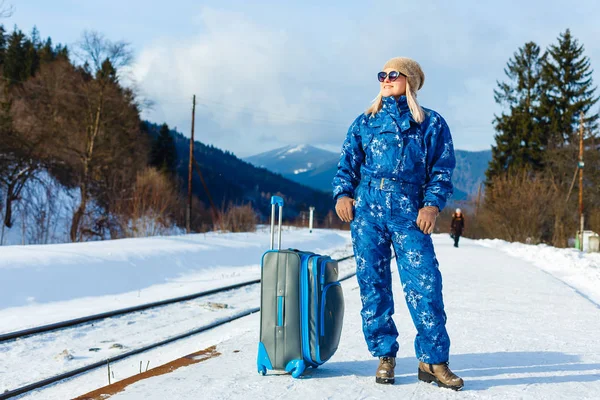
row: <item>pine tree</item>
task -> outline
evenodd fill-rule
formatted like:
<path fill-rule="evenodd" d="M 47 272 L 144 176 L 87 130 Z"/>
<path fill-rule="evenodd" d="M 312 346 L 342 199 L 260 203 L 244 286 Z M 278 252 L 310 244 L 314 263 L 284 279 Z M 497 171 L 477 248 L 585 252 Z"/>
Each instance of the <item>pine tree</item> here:
<path fill-rule="evenodd" d="M 40 49 L 42 45 L 39 31 L 36 26 L 34 26 L 30 35 L 30 40 L 32 43 L 35 49 L 38 50 Z"/>
<path fill-rule="evenodd" d="M 39 53 L 40 63 L 47 63 L 55 60 L 56 56 L 55 52 L 54 51 L 51 38 L 49 37 L 41 46 L 39 50 Z"/>
<path fill-rule="evenodd" d="M 22 83 L 37 73 L 42 62 L 41 55 L 44 48 L 39 35 L 39 31 L 34 27 L 31 34 L 31 37 L 27 37 L 24 33 L 16 28 L 7 38 L 4 33 L 4 28 L 0 26 L 0 60 L 3 65 L 3 72 L 4 76 L 11 86 Z"/>
<path fill-rule="evenodd" d="M 25 80 L 34 75 L 39 69 L 40 64 L 40 60 L 38 50 L 34 41 L 26 39 L 23 46 L 25 51 L 26 56 L 25 61 L 24 70 L 22 74 L 22 80 Z"/>
<path fill-rule="evenodd" d="M 102 62 L 101 67 L 96 73 L 96 79 L 102 81 L 110 82 L 115 84 L 118 83 L 117 72 L 110 60 L 107 58 Z"/>
<path fill-rule="evenodd" d="M 3 25 L 0 25 L 0 65 L 3 65 L 4 63 L 6 53 L 7 41 L 6 32 Z"/>
<path fill-rule="evenodd" d="M 504 71 L 508 78 L 507 82 L 498 83 L 498 87 L 494 92 L 495 102 L 507 108 L 509 112 L 496 117 L 494 123 L 498 133 L 495 137 L 496 143 L 492 148 L 492 158 L 486 175 L 489 183 L 496 176 L 503 175 L 511 170 L 526 169 L 538 170 L 542 168 L 542 154 L 545 143 L 539 121 L 539 106 L 541 95 L 541 82 L 542 59 L 539 46 L 532 42 L 528 42 L 516 52 L 508 62 Z"/>
<path fill-rule="evenodd" d="M 56 46 L 55 51 L 56 59 L 61 58 L 65 60 L 69 60 L 69 52 L 68 45 L 67 47 L 60 44 Z"/>
<path fill-rule="evenodd" d="M 595 94 L 596 87 L 593 86 L 592 77 L 593 71 L 588 57 L 584 55 L 584 48 L 571 34 L 568 28 L 564 33 L 560 34 L 558 38 L 558 43 L 549 47 L 542 70 L 542 75 L 544 90 L 541 100 L 541 110 L 544 116 L 543 120 L 545 130 L 549 136 L 551 148 L 562 147 L 576 142 L 580 111 L 585 113 L 585 123 L 588 128 L 595 131 L 598 113 L 590 113 L 591 108 L 597 103 L 598 98 Z"/>
<path fill-rule="evenodd" d="M 13 85 L 25 80 L 27 76 L 24 72 L 26 63 L 27 55 L 26 49 L 24 47 L 25 35 L 19 30 L 15 29 L 12 34 L 10 34 L 8 38 L 3 69 L 4 77 L 9 81 L 9 85 Z"/>
<path fill-rule="evenodd" d="M 154 166 L 165 173 L 174 174 L 177 160 L 177 156 L 174 139 L 170 132 L 167 124 L 163 124 L 159 132 L 158 136 L 153 143 L 151 151 L 150 165 Z"/>

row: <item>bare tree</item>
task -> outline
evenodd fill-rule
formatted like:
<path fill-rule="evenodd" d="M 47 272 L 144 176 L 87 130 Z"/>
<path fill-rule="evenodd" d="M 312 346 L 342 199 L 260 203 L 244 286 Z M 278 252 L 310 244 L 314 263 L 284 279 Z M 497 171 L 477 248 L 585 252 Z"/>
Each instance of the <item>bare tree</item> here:
<path fill-rule="evenodd" d="M 127 237 L 143 237 L 161 234 L 171 228 L 174 223 L 173 210 L 177 208 L 180 198 L 177 188 L 167 176 L 151 167 L 139 172 L 133 184 L 129 183 L 128 187 L 122 191 L 125 195 L 118 198 L 113 198 L 114 204 L 112 204 L 113 218 L 116 220 L 122 234 Z"/>
<path fill-rule="evenodd" d="M 0 155 L 0 183 L 4 188 L 4 216 L 3 223 L 7 228 L 12 228 L 13 203 L 19 200 L 21 193 L 27 182 L 39 168 L 40 159 L 43 158 L 43 138 L 33 135 L 24 134 L 15 129 L 11 112 L 12 102 L 7 89 L 1 84 L 0 91 L 2 95 L 0 102 L 0 147 L 3 151 Z"/>
<path fill-rule="evenodd" d="M 23 84 L 19 97 L 14 103 L 13 109 L 20 132 L 31 132 L 32 137 L 38 136 L 46 139 L 43 148 L 49 152 L 48 156 L 52 161 L 48 167 L 61 183 L 78 189 L 79 204 L 73 212 L 70 233 L 71 241 L 79 241 L 85 236 L 106 236 L 102 231 L 107 227 L 111 196 L 120 196 L 111 189 L 120 180 L 131 184 L 135 179 L 137 171 L 146 165 L 147 150 L 139 126 L 139 112 L 135 103 L 133 93 L 119 85 L 116 79 L 116 71 L 108 59 L 103 62 L 100 70 L 93 76 L 82 68 L 75 67 L 66 60 L 61 60 L 43 66 L 37 75 Z M 81 229 L 84 221 L 88 221 L 85 228 Z"/>
<path fill-rule="evenodd" d="M 84 66 L 87 65 L 88 70 L 94 74 L 103 69 L 103 65 L 107 59 L 115 69 L 117 74 L 125 67 L 130 66 L 134 58 L 129 43 L 124 41 L 111 42 L 101 33 L 94 31 L 84 31 L 83 36 L 79 43 L 75 51 L 75 55 Z"/>
<path fill-rule="evenodd" d="M 118 102 L 123 96 L 122 88 L 118 84 L 118 71 L 131 63 L 132 55 L 128 43 L 122 41 L 113 43 L 97 32 L 85 31 L 77 53 L 84 65 L 84 69 L 91 79 L 84 79 L 83 90 L 87 109 L 85 121 L 85 133 L 82 143 L 83 147 L 76 150 L 81 156 L 81 166 L 79 184 L 81 199 L 80 207 L 74 213 L 71 229 L 71 241 L 77 241 L 81 219 L 85 212 L 90 197 L 92 168 L 93 170 L 97 142 L 102 140 L 101 135 L 110 135 L 113 127 L 109 121 L 111 115 L 105 111 L 107 106 Z M 129 104 L 123 104 L 114 111 L 118 114 L 132 109 Z M 133 100 L 134 95 L 130 93 L 126 100 Z"/>
<path fill-rule="evenodd" d="M 477 217 L 485 220 L 489 236 L 510 241 L 529 242 L 538 243 L 552 241 L 552 228 L 555 218 L 557 199 L 562 198 L 558 189 L 551 180 L 527 171 L 520 172 L 494 178 L 491 185 L 486 191 L 485 203 L 482 212 Z M 564 203 L 559 204 L 564 208 Z"/>
<path fill-rule="evenodd" d="M 257 218 L 256 212 L 250 204 L 242 205 L 235 205 L 230 202 L 226 211 L 223 205 L 220 213 L 220 217 L 215 224 L 214 229 L 229 232 L 252 232 L 256 230 Z"/>
<path fill-rule="evenodd" d="M 11 228 L 13 224 L 13 202 L 20 200 L 21 193 L 27 182 L 37 169 L 36 163 L 32 163 L 28 164 L 18 164 L 13 166 L 7 175 L 3 175 L 0 179 L 1 183 L 6 187 L 4 216 L 4 220 L 3 222 L 6 227 Z"/>

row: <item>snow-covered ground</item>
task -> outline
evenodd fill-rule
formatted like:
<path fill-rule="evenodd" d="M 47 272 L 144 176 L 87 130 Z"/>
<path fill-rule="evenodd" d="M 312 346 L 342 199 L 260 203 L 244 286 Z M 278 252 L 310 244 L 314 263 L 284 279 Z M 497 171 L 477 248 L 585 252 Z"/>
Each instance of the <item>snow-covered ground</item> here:
<path fill-rule="evenodd" d="M 0 270 L 0 277 L 12 277 L 13 297 L 19 299 L 21 290 L 46 300 L 46 304 L 29 304 L 0 310 L 1 325 L 0 333 L 19 330 L 24 328 L 173 297 L 260 278 L 260 269 L 258 261 L 268 244 L 264 229 L 257 233 L 192 235 L 184 237 L 133 239 L 110 242 L 95 242 L 76 245 L 15 247 L 1 259 L 8 262 Z M 10 382 L 10 387 L 15 388 L 118 355 L 197 328 L 199 320 L 204 325 L 245 310 L 260 306 L 260 285 L 255 285 L 223 294 L 218 294 L 85 325 L 0 344 L 0 353 L 4 353 L 4 361 L 0 366 L 0 394 Z M 347 244 L 347 233 L 293 229 L 285 232 L 285 244 L 302 248 L 306 246 L 336 257 L 352 254 Z M 110 280 L 103 283 L 93 276 L 107 274 L 114 276 L 128 275 L 121 293 L 104 295 L 115 291 Z M 31 252 L 37 250 L 36 259 L 46 259 L 45 277 Z M 31 285 L 18 285 L 25 275 L 37 276 Z M 339 272 L 346 276 L 353 268 L 352 262 L 345 262 Z M 53 274 L 62 274 L 53 278 L 55 282 L 69 282 L 67 286 L 57 287 L 47 280 Z M 78 282 L 73 280 L 82 274 L 91 277 Z M 6 303 L 11 304 L 7 292 L 0 296 Z M 39 359 L 68 361 L 40 363 Z M 21 365 L 28 365 L 26 376 L 21 371 Z M 48 255 L 70 255 L 51 259 Z M 88 296 L 82 298 L 81 292 L 87 292 Z M 134 266 L 135 270 L 123 273 Z"/>
<path fill-rule="evenodd" d="M 408 398 L 596 399 L 600 390 L 600 282 L 598 255 L 581 255 L 575 251 L 494 241 L 463 241 L 457 250 L 446 234 L 433 236 L 444 279 L 444 297 L 452 345 L 451 368 L 466 380 L 464 392 L 456 393 L 417 382 L 413 349 L 414 329 L 402 296 L 398 275 L 394 272 L 394 293 L 397 302 L 395 320 L 400 332 L 396 385 L 390 386 L 375 385 L 373 376 L 377 363 L 366 350 L 360 324 L 360 300 L 355 278 L 343 282 L 346 304 L 344 327 L 339 350 L 329 362 L 298 380 L 272 373 L 265 377 L 258 375 L 255 368 L 258 328 L 257 314 L 158 349 L 110 365 L 116 382 L 136 373 L 149 362 L 151 368 L 214 345 L 221 355 L 164 375 L 137 382 L 112 398 L 119 399 L 304 399 L 341 398 L 345 399 Z M 0 250 L 0 332 L 185 294 L 258 277 L 260 256 L 268 245 L 268 233 L 264 230 L 255 233 L 198 235 L 49 246 L 7 247 Z M 257 290 L 248 289 L 170 309 L 168 319 L 159 310 L 103 325 L 72 330 L 68 336 L 49 336 L 29 345 L 16 342 L 0 343 L 0 392 L 15 388 L 15 380 L 27 383 L 30 371 L 43 364 L 47 371 L 70 370 L 99 356 L 105 357 L 122 350 L 109 348 L 115 343 L 134 348 L 153 340 L 201 326 L 223 313 L 207 307 L 208 301 L 227 304 L 229 313 L 258 305 Z M 285 231 L 283 245 L 341 256 L 350 252 L 348 232 L 292 229 Z M 100 369 L 22 398 L 58 399 L 71 398 L 107 384 L 107 370 Z M 86 347 L 99 347 L 98 353 L 85 352 Z M 59 356 L 66 349 L 74 358 Z M 352 260 L 344 268 L 352 268 Z"/>
<path fill-rule="evenodd" d="M 179 296 L 258 278 L 261 255 L 270 246 L 269 227 L 262 227 L 255 233 L 213 233 L 164 237 L 50 245 L 8 246 L 0 248 L 0 334 L 15 330 Z M 348 232 L 315 230 L 311 233 L 306 229 L 284 228 L 282 246 L 307 249 L 326 254 L 338 249 L 338 255 L 351 254 L 351 249 L 347 248 Z"/>
<path fill-rule="evenodd" d="M 535 246 L 518 243 L 510 243 L 498 239 L 494 240 L 482 240 L 477 243 L 487 247 L 499 249 L 513 256 L 529 261 L 544 271 L 566 283 L 596 304 L 600 304 L 600 253 L 584 253 L 572 248 L 566 249 L 559 249 L 542 244 Z"/>

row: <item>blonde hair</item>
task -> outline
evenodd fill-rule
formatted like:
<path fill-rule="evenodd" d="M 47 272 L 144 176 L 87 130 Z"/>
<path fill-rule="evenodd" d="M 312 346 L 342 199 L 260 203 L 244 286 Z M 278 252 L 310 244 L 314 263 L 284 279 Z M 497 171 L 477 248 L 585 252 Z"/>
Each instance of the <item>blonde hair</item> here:
<path fill-rule="evenodd" d="M 409 83 L 407 78 L 406 83 L 406 94 L 408 106 L 412 116 L 415 121 L 420 124 L 424 121 L 425 115 L 424 111 L 417 101 L 417 96 L 416 91 L 412 90 Z M 366 115 L 374 116 L 381 110 L 382 106 L 382 97 L 381 90 L 373 101 L 371 105 L 365 112 Z"/>

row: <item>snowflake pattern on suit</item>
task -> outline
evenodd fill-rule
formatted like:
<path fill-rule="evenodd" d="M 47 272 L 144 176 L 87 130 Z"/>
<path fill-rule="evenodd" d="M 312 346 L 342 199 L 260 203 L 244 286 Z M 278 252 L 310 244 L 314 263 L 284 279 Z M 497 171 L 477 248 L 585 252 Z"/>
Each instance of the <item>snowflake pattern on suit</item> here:
<path fill-rule="evenodd" d="M 430 235 L 424 234 L 416 224 L 418 210 L 425 206 L 437 206 L 441 212 L 452 193 L 451 177 L 455 166 L 454 150 L 450 131 L 444 119 L 434 111 L 425 109 L 425 119 L 420 125 L 412 118 L 405 95 L 397 99 L 393 97 L 383 97 L 381 111 L 374 116 L 360 115 L 351 125 L 342 148 L 337 173 L 333 181 L 334 200 L 346 195 L 355 199 L 354 219 L 351 223 L 352 240 L 357 266 L 357 277 L 361 293 L 363 331 L 369 350 L 373 356 L 396 356 L 398 349 L 397 337 L 398 333 L 392 317 L 394 311 L 390 265 L 393 248 L 406 302 L 416 329 L 415 350 L 417 358 L 422 361 L 435 364 L 448 361 L 450 342 L 445 326 L 446 320 L 442 295 L 442 280 Z"/>

